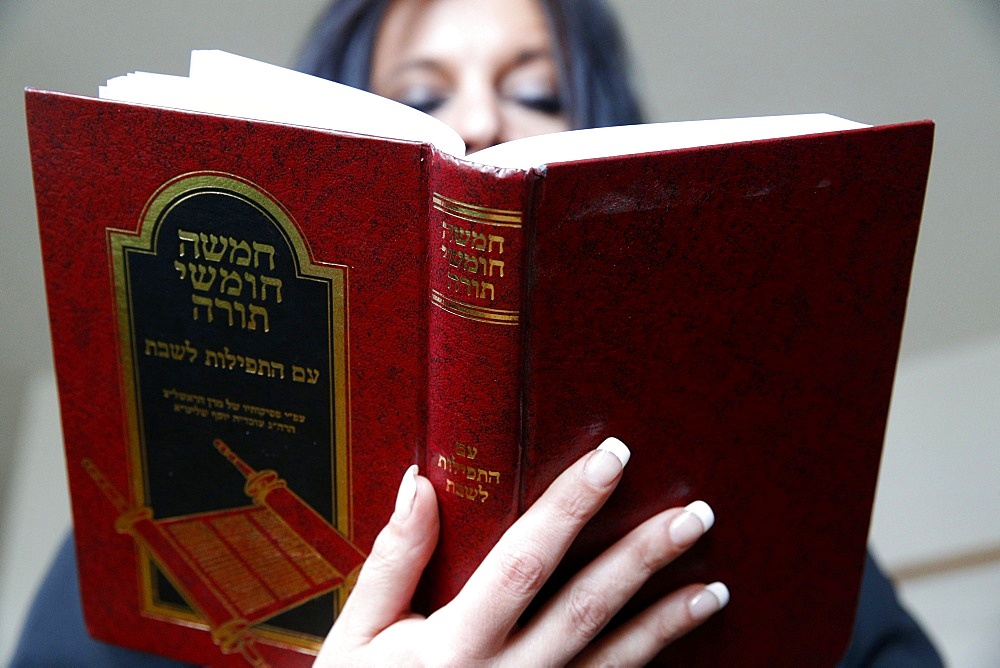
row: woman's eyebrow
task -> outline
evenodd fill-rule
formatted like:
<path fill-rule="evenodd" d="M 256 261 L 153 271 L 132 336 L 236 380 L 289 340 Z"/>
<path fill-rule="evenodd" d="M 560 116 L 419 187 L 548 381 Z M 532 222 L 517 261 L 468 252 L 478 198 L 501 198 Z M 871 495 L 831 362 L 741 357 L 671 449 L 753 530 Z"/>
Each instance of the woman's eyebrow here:
<path fill-rule="evenodd" d="M 539 48 L 529 49 L 519 52 L 513 61 L 513 66 L 518 66 L 538 60 L 553 60 L 553 55 L 550 48 Z"/>
<path fill-rule="evenodd" d="M 551 48 L 538 48 L 526 49 L 520 52 L 504 66 L 500 69 L 499 77 L 502 78 L 525 67 L 529 67 L 537 63 L 550 63 L 555 69 L 555 62 Z"/>
<path fill-rule="evenodd" d="M 445 69 L 443 65 L 434 59 L 426 58 L 420 58 L 400 63 L 389 71 L 388 76 L 392 78 L 400 76 L 412 71 L 427 71 L 439 74 L 443 74 Z"/>
<path fill-rule="evenodd" d="M 436 59 L 422 57 L 400 63 L 388 72 L 388 77 L 395 77 L 400 76 L 412 71 L 426 71 L 444 75 L 446 67 Z M 506 71 L 541 60 L 553 61 L 551 49 L 541 47 L 522 50 L 502 69 Z"/>

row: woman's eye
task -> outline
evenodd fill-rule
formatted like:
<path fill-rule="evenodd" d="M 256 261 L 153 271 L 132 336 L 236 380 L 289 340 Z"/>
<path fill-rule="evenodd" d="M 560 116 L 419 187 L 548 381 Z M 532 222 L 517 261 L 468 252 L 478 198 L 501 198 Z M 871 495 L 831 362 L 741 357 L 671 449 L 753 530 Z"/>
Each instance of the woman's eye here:
<path fill-rule="evenodd" d="M 557 115 L 563 112 L 563 104 L 561 98 L 555 94 L 545 94 L 547 95 L 529 96 L 520 96 L 515 99 L 517 103 L 529 109 L 549 115 Z"/>
<path fill-rule="evenodd" d="M 443 94 L 430 90 L 419 89 L 408 91 L 397 97 L 396 100 L 419 111 L 427 114 L 431 114 L 440 108 L 447 101 L 447 97 Z"/>

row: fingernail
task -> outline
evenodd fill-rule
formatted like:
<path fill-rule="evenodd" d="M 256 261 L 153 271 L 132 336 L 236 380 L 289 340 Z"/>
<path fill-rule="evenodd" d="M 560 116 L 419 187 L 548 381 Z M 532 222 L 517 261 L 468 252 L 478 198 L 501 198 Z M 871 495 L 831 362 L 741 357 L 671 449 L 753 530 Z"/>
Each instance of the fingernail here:
<path fill-rule="evenodd" d="M 693 619 L 700 621 L 706 619 L 723 608 L 728 604 L 730 596 L 728 588 L 722 582 L 715 582 L 708 585 L 700 592 L 689 601 L 689 611 Z"/>
<path fill-rule="evenodd" d="M 677 516 L 671 523 L 669 527 L 670 538 L 677 547 L 686 547 L 694 542 L 711 528 L 715 519 L 713 510 L 706 502 L 698 500 L 685 507 L 684 512 Z"/>
<path fill-rule="evenodd" d="M 418 470 L 418 465 L 412 465 L 405 472 L 398 490 L 393 517 L 395 521 L 400 522 L 405 521 L 409 516 L 412 510 L 417 490 L 416 481 L 416 477 Z"/>
<path fill-rule="evenodd" d="M 598 486 L 607 486 L 618 477 L 630 458 L 630 452 L 623 442 L 616 438 L 612 437 L 602 442 L 585 464 L 585 474 L 589 481 Z"/>

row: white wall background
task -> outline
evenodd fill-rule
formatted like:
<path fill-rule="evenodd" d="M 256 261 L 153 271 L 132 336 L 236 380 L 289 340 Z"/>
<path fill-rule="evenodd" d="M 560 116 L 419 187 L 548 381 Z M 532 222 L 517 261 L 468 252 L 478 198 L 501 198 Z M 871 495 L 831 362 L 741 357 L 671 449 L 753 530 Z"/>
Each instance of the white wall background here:
<path fill-rule="evenodd" d="M 983 0 L 847 0 L 835 3 L 812 0 L 613 0 L 629 33 L 650 121 L 822 111 L 873 124 L 932 117 L 937 123 L 937 138 L 872 536 L 873 545 L 891 571 L 904 572 L 912 565 L 939 564 L 944 573 L 902 581 L 902 593 L 956 666 L 1000 666 L 1000 568 L 996 548 L 1000 542 L 1000 364 L 1000 3 Z M 30 86 L 91 95 L 106 78 L 136 69 L 183 74 L 191 48 L 219 48 L 280 64 L 290 64 L 302 35 L 325 0 L 272 3 L 266 0 L 89 0 L 0 0 L 0 512 L 0 663 L 4 662 L 32 591 L 68 520 L 24 122 L 22 88 Z M 955 569 L 956 559 L 983 563 Z"/>

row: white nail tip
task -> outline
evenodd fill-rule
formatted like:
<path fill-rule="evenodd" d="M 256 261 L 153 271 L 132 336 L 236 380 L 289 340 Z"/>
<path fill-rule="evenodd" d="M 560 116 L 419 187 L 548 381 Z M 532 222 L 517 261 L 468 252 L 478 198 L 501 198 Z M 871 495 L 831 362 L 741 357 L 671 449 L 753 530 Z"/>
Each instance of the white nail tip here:
<path fill-rule="evenodd" d="M 730 599 L 730 593 L 727 586 L 721 582 L 715 582 L 706 586 L 705 589 L 717 599 L 719 603 L 719 609 L 725 608 Z"/>
<path fill-rule="evenodd" d="M 622 441 L 614 437 L 609 437 L 597 447 L 598 450 L 604 450 L 613 454 L 620 460 L 623 467 L 627 464 L 630 458 L 630 450 Z"/>
<path fill-rule="evenodd" d="M 686 505 L 685 510 L 697 516 L 703 525 L 706 532 L 714 525 L 715 517 L 714 512 L 710 506 L 704 501 L 698 500 Z"/>
<path fill-rule="evenodd" d="M 419 469 L 418 465 L 413 464 L 405 471 L 402 483 L 406 491 L 407 495 L 411 497 L 415 495 L 416 487 L 416 479 Z"/>
<path fill-rule="evenodd" d="M 407 469 L 403 476 L 397 493 L 396 506 L 396 512 L 401 516 L 407 516 L 415 498 L 417 489 L 416 480 L 416 476 L 418 472 L 418 467 L 415 463 Z"/>

